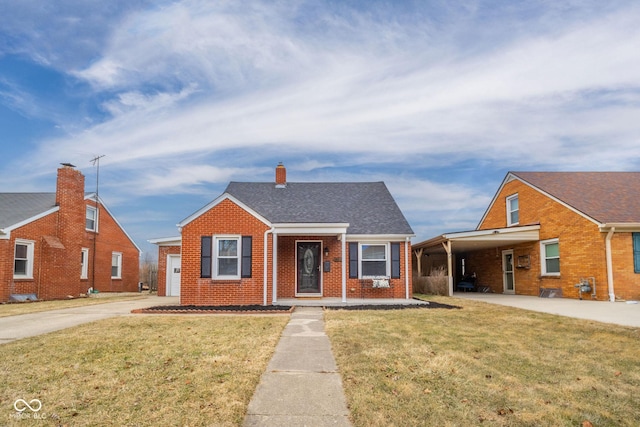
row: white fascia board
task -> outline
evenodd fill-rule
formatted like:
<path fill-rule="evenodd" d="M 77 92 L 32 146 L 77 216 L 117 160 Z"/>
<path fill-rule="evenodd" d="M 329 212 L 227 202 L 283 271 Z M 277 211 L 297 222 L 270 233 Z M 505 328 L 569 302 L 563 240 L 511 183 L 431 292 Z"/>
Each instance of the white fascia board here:
<path fill-rule="evenodd" d="M 322 235 L 328 234 L 330 235 L 345 234 L 349 226 L 349 223 L 277 223 L 272 225 L 274 234 L 285 235 L 283 234 L 292 235 L 307 235 L 311 234 Z"/>
<path fill-rule="evenodd" d="M 10 232 L 21 227 L 55 212 L 59 211 L 59 206 L 55 206 L 55 207 L 34 216 L 26 219 L 3 229 L 2 230 L 2 234 L 0 234 L 0 239 L 8 239 L 10 235 Z"/>
<path fill-rule="evenodd" d="M 511 173 L 513 172 L 508 172 L 503 180 L 484 213 L 476 228 L 480 227 L 480 226 L 486 218 L 486 217 L 491 210 L 503 188 L 507 183 L 515 179 L 520 179 Z"/>
<path fill-rule="evenodd" d="M 492 208 L 503 188 L 510 181 L 517 180 L 529 187 L 551 199 L 593 223 L 600 226 L 601 225 L 598 221 L 561 200 L 524 180 L 511 172 L 509 172 L 503 181 L 484 214 L 478 224 L 478 228 L 481 225 Z"/>
<path fill-rule="evenodd" d="M 176 236 L 178 237 L 173 237 L 161 238 L 151 239 L 147 240 L 149 243 L 158 245 L 159 246 L 181 246 L 181 236 Z"/>
<path fill-rule="evenodd" d="M 225 200 L 229 200 L 240 207 L 254 217 L 268 226 L 271 227 L 271 223 L 265 218 L 259 214 L 251 208 L 228 193 L 224 193 L 214 200 L 200 209 L 177 224 L 177 226 L 181 229 L 186 225 L 196 219 L 216 206 Z"/>
<path fill-rule="evenodd" d="M 448 240 L 463 239 L 473 239 L 474 237 L 483 238 L 489 235 L 499 235 L 502 237 L 508 236 L 511 234 L 520 234 L 539 231 L 541 225 L 533 225 L 529 226 L 510 227 L 495 229 L 489 229 L 472 231 L 453 233 L 449 233 L 442 235 L 443 238 Z"/>
<path fill-rule="evenodd" d="M 123 226 L 119 222 L 115 216 L 110 211 L 101 198 L 94 193 L 91 193 L 85 196 L 85 200 L 92 200 L 102 207 L 111 217 L 117 225 L 126 236 L 131 242 L 135 246 L 139 253 L 143 253 L 141 249 L 127 232 Z M 100 220 L 98 217 L 98 221 Z"/>
<path fill-rule="evenodd" d="M 630 222 L 628 223 L 606 223 L 600 224 L 599 228 L 601 232 L 608 232 L 612 230 L 615 232 L 640 232 L 640 223 L 634 223 Z"/>
<path fill-rule="evenodd" d="M 345 240 L 348 242 L 364 242 L 368 241 L 375 242 L 386 241 L 403 242 L 415 236 L 414 234 L 391 234 L 369 235 L 357 235 L 353 234 L 351 235 L 347 235 Z"/>

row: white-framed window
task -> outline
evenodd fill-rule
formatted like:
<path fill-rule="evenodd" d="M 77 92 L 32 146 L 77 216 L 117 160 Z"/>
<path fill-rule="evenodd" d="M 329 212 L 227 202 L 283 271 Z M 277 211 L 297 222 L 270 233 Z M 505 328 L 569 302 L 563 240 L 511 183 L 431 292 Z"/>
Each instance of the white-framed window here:
<path fill-rule="evenodd" d="M 363 243 L 359 244 L 360 274 L 362 278 L 367 277 L 383 276 L 390 277 L 389 251 L 389 245 L 385 243 Z"/>
<path fill-rule="evenodd" d="M 97 232 L 98 218 L 97 219 L 98 213 L 97 208 L 96 208 L 92 206 L 86 206 L 86 223 L 85 228 L 89 231 L 93 231 Z"/>
<path fill-rule="evenodd" d="M 111 277 L 113 279 L 120 279 L 122 274 L 122 253 L 117 252 L 113 252 L 112 254 Z"/>
<path fill-rule="evenodd" d="M 88 269 L 89 249 L 87 248 L 82 248 L 81 251 L 81 279 L 87 279 L 88 277 Z"/>
<path fill-rule="evenodd" d="M 519 203 L 518 194 L 514 194 L 506 198 L 507 222 L 507 226 L 517 225 L 519 222 Z"/>
<path fill-rule="evenodd" d="M 16 239 L 15 243 L 14 258 L 14 272 L 13 277 L 17 279 L 33 279 L 34 251 L 34 242 L 28 240 Z"/>
<path fill-rule="evenodd" d="M 559 241 L 558 239 L 548 239 L 540 242 L 541 264 L 541 273 L 545 276 L 560 276 L 560 264 Z"/>
<path fill-rule="evenodd" d="M 241 252 L 241 236 L 214 236 L 214 243 L 213 247 L 214 253 L 214 278 L 223 279 L 239 279 L 241 275 L 241 261 L 240 256 Z"/>

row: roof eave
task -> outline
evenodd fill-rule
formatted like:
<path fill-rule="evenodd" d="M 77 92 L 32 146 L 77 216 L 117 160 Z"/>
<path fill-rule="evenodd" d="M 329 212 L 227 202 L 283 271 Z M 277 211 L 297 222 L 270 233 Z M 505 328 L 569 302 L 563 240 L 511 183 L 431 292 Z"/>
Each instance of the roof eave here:
<path fill-rule="evenodd" d="M 603 223 L 599 225 L 600 232 L 607 232 L 611 231 L 618 232 L 640 232 L 640 222 L 611 222 L 607 223 Z"/>

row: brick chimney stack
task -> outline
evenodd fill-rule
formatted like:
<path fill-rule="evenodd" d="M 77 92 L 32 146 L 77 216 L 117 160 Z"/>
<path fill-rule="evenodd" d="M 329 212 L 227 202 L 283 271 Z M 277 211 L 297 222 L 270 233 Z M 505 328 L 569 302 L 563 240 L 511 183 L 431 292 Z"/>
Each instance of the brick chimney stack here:
<path fill-rule="evenodd" d="M 56 189 L 56 203 L 59 207 L 58 222 L 58 236 L 63 243 L 69 250 L 73 250 L 77 244 L 79 252 L 80 240 L 80 234 L 76 230 L 84 230 L 85 214 L 84 189 L 85 183 L 85 177 L 80 171 L 76 170 L 74 166 L 68 163 L 63 163 L 61 168 L 58 169 Z"/>
<path fill-rule="evenodd" d="M 286 169 L 282 163 L 281 161 L 277 166 L 275 172 L 275 179 L 276 187 L 281 188 L 287 187 L 286 186 Z"/>
<path fill-rule="evenodd" d="M 69 163 L 63 163 L 61 168 L 58 169 L 56 189 L 56 204 L 61 207 L 81 205 L 83 208 L 84 192 L 84 177 L 81 172 L 75 169 L 75 166 Z"/>

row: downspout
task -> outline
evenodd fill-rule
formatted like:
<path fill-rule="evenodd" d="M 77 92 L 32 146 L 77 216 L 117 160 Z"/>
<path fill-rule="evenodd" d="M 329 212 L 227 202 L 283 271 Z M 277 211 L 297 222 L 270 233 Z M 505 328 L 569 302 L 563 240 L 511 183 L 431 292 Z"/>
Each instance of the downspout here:
<path fill-rule="evenodd" d="M 407 237 L 405 240 L 405 282 L 406 294 L 405 299 L 409 299 L 409 260 L 408 255 L 409 257 L 409 252 L 408 248 L 409 246 L 410 238 Z"/>
<path fill-rule="evenodd" d="M 607 234 L 605 241 L 606 264 L 607 270 L 607 276 L 608 290 L 609 298 L 610 302 L 615 302 L 614 282 L 613 277 L 612 255 L 611 244 L 611 240 L 615 231 L 615 227 L 611 227 Z"/>
<path fill-rule="evenodd" d="M 446 242 L 441 242 L 447 254 L 448 284 L 448 296 L 453 296 L 453 287 L 452 264 L 451 241 L 447 240 Z"/>
<path fill-rule="evenodd" d="M 263 248 L 264 252 L 263 269 L 263 306 L 267 306 L 268 286 L 268 234 L 273 232 L 274 228 L 273 227 L 265 231 L 264 236 L 264 241 Z"/>
<path fill-rule="evenodd" d="M 346 238 L 346 234 L 343 233 L 341 236 L 341 249 L 342 255 L 341 253 L 342 259 L 341 265 L 342 285 L 342 302 L 345 303 L 347 302 L 346 295 Z"/>

